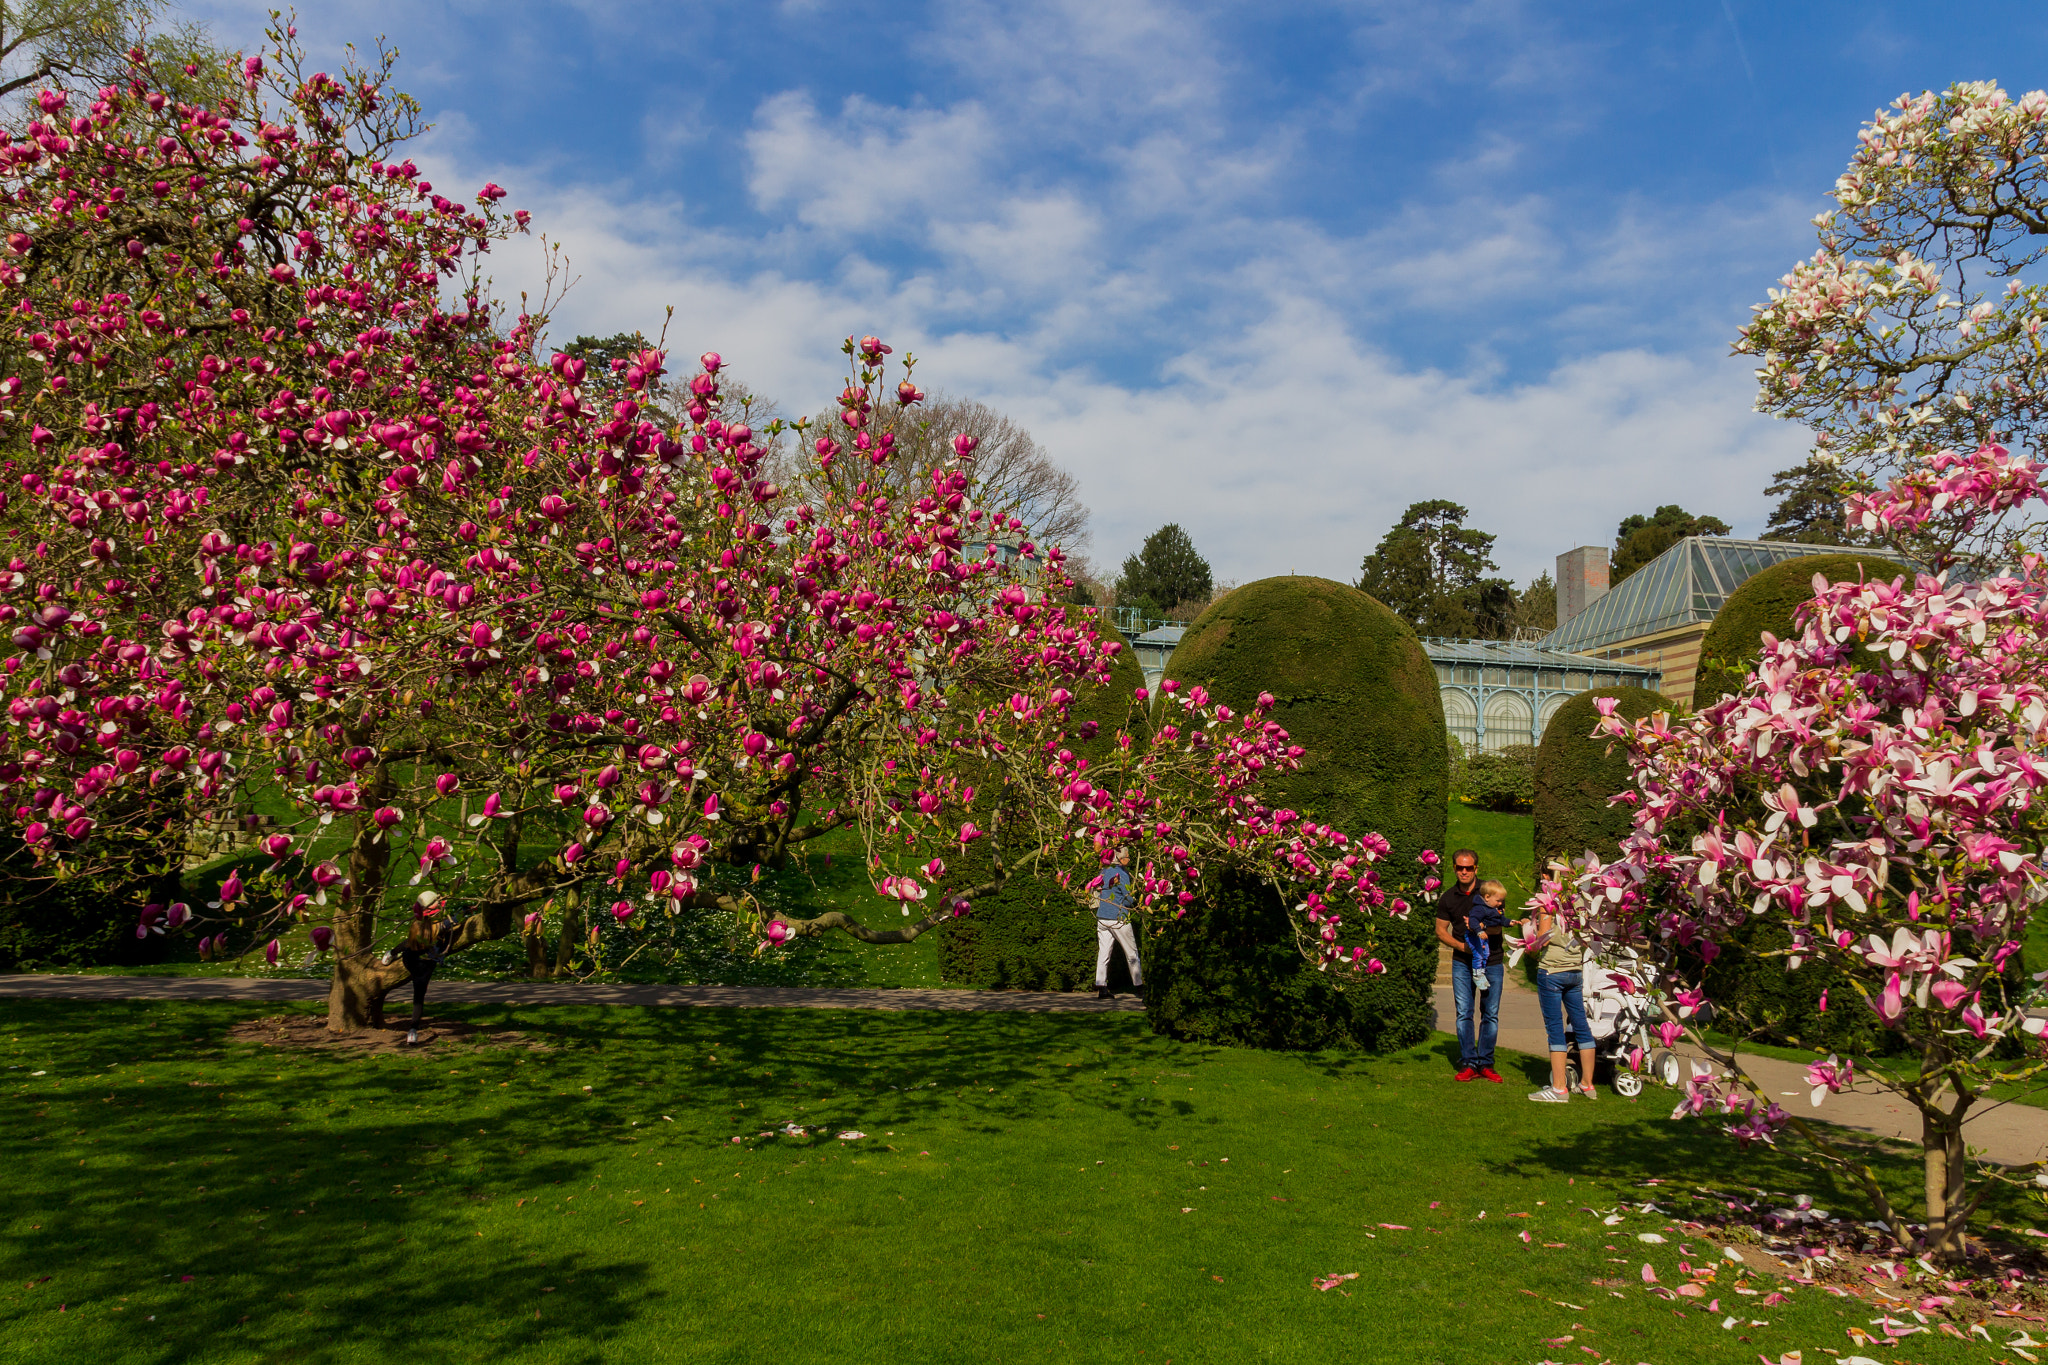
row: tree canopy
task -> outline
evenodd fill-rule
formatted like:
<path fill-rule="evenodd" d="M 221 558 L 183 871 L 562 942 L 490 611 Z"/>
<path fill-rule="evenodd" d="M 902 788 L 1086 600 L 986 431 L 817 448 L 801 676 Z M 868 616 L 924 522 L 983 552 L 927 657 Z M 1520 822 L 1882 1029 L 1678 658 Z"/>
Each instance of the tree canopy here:
<path fill-rule="evenodd" d="M 1995 578 L 1880 576 L 1845 554 L 1847 572 L 1809 577 L 1795 629 L 1762 645 L 1731 693 L 1688 717 L 1627 718 L 1614 697 L 1595 697 L 1601 735 L 1626 752 L 1629 832 L 1609 856 L 1599 851 L 1546 879 L 1540 899 L 1651 1000 L 1664 1048 L 1685 1036 L 1718 1066 L 1694 1070 L 1677 1114 L 1710 1115 L 1741 1143 L 1768 1141 L 1790 1126 L 1817 1161 L 1861 1187 L 1878 1222 L 1921 1255 L 1960 1259 L 1971 1214 L 1998 1175 L 1971 1171 L 1963 1123 L 1998 1088 L 2048 1076 L 2043 1020 L 2028 1011 L 2036 989 L 2020 958 L 2040 898 L 2043 790 L 2048 784 L 2048 581 L 2034 556 Z M 1925 1160 L 1924 1214 L 1912 1217 L 1871 1174 L 1863 1156 L 1778 1104 L 1779 1086 L 1761 1086 L 1731 1050 L 1702 1035 L 1715 958 L 1732 945 L 1794 973 L 1819 971 L 1836 981 L 1834 1004 L 1878 1025 L 1835 1035 L 1841 1045 L 1863 1032 L 1909 1055 L 1908 1065 L 1886 1065 L 1871 1048 L 1809 1067 L 1813 1104 L 1866 1078 L 1918 1114 Z M 1987 513 L 2042 499 L 2042 464 L 1988 444 L 1967 457 L 1944 451 L 1851 508 L 1874 524 L 1944 541 Z M 1753 1023 L 1724 1010 L 1713 1022 L 1740 1038 Z M 1787 578 L 1810 572 L 1803 559 L 1779 568 Z"/>
<path fill-rule="evenodd" d="M 1678 505 L 1664 505 L 1648 516 L 1637 514 L 1623 519 L 1618 526 L 1610 574 L 1610 584 L 1616 584 L 1647 564 L 1682 539 L 1699 535 L 1727 536 L 1731 529 L 1728 524 L 1711 515 L 1695 516 L 1687 513 Z"/>
<path fill-rule="evenodd" d="M 1506 638 L 1517 623 L 1518 597 L 1511 583 L 1493 574 L 1496 567 L 1489 552 L 1497 537 L 1463 525 L 1469 509 L 1449 500 L 1435 499 L 1412 503 L 1362 563 L 1358 587 L 1386 605 L 1421 634 L 1465 638 Z"/>
<path fill-rule="evenodd" d="M 1861 529 L 1848 526 L 1843 509 L 1843 474 L 1830 464 L 1810 461 L 1776 473 L 1765 494 L 1776 499 L 1762 539 L 1808 544 L 1862 546 L 1872 543 L 1872 537 Z"/>
<path fill-rule="evenodd" d="M 1862 127 L 1848 165 L 1831 192 L 1836 206 L 1817 217 L 1818 250 L 1781 279 L 1737 338 L 1736 352 L 1760 359 L 1758 410 L 1801 422 L 1812 430 L 1816 460 L 1865 494 L 1942 450 L 2006 443 L 2039 454 L 2048 410 L 2048 351 L 2038 339 L 2048 315 L 2048 284 L 2035 277 L 2048 250 L 2048 93 L 2036 91 L 2016 100 L 1992 82 L 1965 82 L 1938 93 L 1904 94 Z M 1973 522 L 1945 527 L 1980 565 L 2006 556 L 2011 533 L 2040 546 L 2042 509 L 2025 503 L 1987 509 Z M 1924 562 L 1946 546 L 1910 545 L 1901 548 Z"/>
<path fill-rule="evenodd" d="M 1020 522 L 1019 535 L 1033 543 L 1072 551 L 1088 543 L 1090 510 L 1081 499 L 1079 481 L 1017 422 L 984 403 L 934 392 L 909 405 L 889 404 L 872 415 L 871 433 L 877 441 L 885 434 L 892 438 L 891 458 L 853 471 L 851 481 L 908 488 L 933 461 L 950 457 L 953 437 L 963 434 L 972 438 L 976 497 L 986 513 L 1014 517 Z M 828 410 L 811 418 L 811 427 L 828 428 L 838 415 Z M 756 416 L 773 415 L 773 405 L 756 398 Z"/>
<path fill-rule="evenodd" d="M 1210 564 L 1199 554 L 1190 537 L 1178 523 L 1168 523 L 1147 537 L 1140 550 L 1125 559 L 1117 588 L 1119 602 L 1163 617 L 1185 610 L 1196 613 L 1207 606 L 1215 588 Z"/>
<path fill-rule="evenodd" d="M 959 430 L 905 469 L 898 432 L 925 397 L 878 337 L 847 338 L 836 411 L 806 430 L 783 475 L 715 351 L 668 385 L 669 356 L 647 345 L 597 365 L 544 344 L 545 315 L 500 313 L 483 256 L 529 225 L 498 184 L 439 192 L 402 153 L 420 109 L 389 85 L 391 57 L 316 71 L 281 21 L 266 52 L 222 61 L 236 94 L 196 105 L 160 90 L 139 48 L 124 83 L 83 96 L 45 88 L 0 145 L 0 396 L 20 419 L 0 424 L 0 639 L 0 824 L 37 875 L 130 904 L 137 934 L 199 933 L 203 954 L 303 930 L 330 963 L 329 1027 L 367 1027 L 407 970 L 378 951 L 416 917 L 451 915 L 454 952 L 517 935 L 535 975 L 618 964 L 714 913 L 769 952 L 790 938 L 842 931 L 876 944 L 910 942 L 1028 870 L 1079 898 L 1120 848 L 1130 850 L 1141 920 L 1176 915 L 1212 866 L 1267 884 L 1318 960 L 1341 963 L 1321 928 L 1389 907 L 1373 865 L 1388 843 L 1268 807 L 1262 785 L 1302 763 L 1265 694 L 1228 709 L 1195 687 L 1165 703 L 1167 744 L 1139 745 L 1128 717 L 1091 763 L 1070 748 L 1105 728 L 1069 714 L 1086 690 L 1108 687 L 1122 647 L 1066 603 L 1065 559 L 977 487 L 979 439 Z M 879 930 L 838 911 L 800 917 L 748 873 L 842 828 L 864 842 L 863 868 L 902 916 Z M 260 797 L 277 815 L 251 856 L 202 908 L 148 890 L 182 864 L 184 821 Z M 1005 812 L 1003 867 L 972 870 L 984 805 Z M 1383 973 L 1361 950 L 1341 957 L 1348 975 Z"/>

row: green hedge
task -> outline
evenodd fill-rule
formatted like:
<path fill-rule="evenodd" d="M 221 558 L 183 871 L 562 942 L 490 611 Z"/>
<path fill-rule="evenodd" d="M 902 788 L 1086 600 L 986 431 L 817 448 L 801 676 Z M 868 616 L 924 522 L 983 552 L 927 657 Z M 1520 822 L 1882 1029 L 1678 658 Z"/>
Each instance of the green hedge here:
<path fill-rule="evenodd" d="M 1722 1033 L 1787 1046 L 1811 1046 L 1827 1051 L 1885 1054 L 1899 1049 L 1898 1036 L 1882 1027 L 1877 1015 L 1841 974 L 1809 960 L 1793 973 L 1786 970 L 1786 959 L 1759 955 L 1790 946 L 1790 933 L 1779 920 L 1751 918 L 1706 970 L 1705 989 L 1720 1012 L 1714 1026 Z M 1826 1011 L 1819 1007 L 1824 991 L 1829 998 Z"/>
<path fill-rule="evenodd" d="M 138 940 L 135 931 L 146 882 L 109 891 L 78 881 L 53 880 L 44 875 L 18 841 L 0 863 L 0 948 L 0 971 L 72 970 L 98 966 L 128 966 L 159 962 L 165 957 L 167 940 L 158 934 Z M 159 901 L 185 898 L 179 890 L 166 888 Z"/>
<path fill-rule="evenodd" d="M 941 979 L 949 984 L 986 989 L 1069 990 L 1091 984 L 1096 944 L 1093 913 L 1076 896 L 1049 879 L 1028 875 L 1013 877 L 999 893 L 976 900 L 971 914 L 941 926 L 939 948 Z M 1096 764 L 1114 752 L 1113 736 L 1131 712 L 1135 692 L 1144 685 L 1143 671 L 1128 643 L 1105 618 L 1095 623 L 1104 636 L 1123 643 L 1107 686 L 1081 690 L 1070 708 L 1070 750 Z M 1001 794 L 985 783 L 971 818 L 992 835 L 971 845 L 963 858 L 948 861 L 972 883 L 994 876 L 998 855 L 1008 862 L 1029 849 L 1027 822 L 1000 822 Z M 1094 739 L 1079 738 L 1083 725 L 1092 720 L 1100 727 Z M 1134 716 L 1144 733 L 1144 714 Z"/>
<path fill-rule="evenodd" d="M 1629 766 L 1620 745 L 1593 733 L 1598 720 L 1595 698 L 1617 698 L 1617 714 L 1629 720 L 1641 719 L 1671 706 L 1663 695 L 1630 685 L 1582 691 L 1560 707 L 1547 725 L 1537 753 L 1534 778 L 1533 819 L 1536 868 L 1540 877 L 1553 858 L 1577 858 L 1590 848 L 1608 860 L 1619 855 L 1619 841 L 1631 828 L 1632 808 L 1609 806 L 1608 797 L 1631 788 Z"/>
<path fill-rule="evenodd" d="M 1393 848 L 1380 867 L 1390 888 L 1419 881 L 1418 853 L 1443 848 L 1448 794 L 1447 742 L 1436 675 L 1411 628 L 1385 606 L 1354 587 L 1319 578 L 1286 576 L 1248 584 L 1210 606 L 1189 630 L 1167 665 L 1167 677 L 1202 687 L 1235 710 L 1249 709 L 1263 690 L 1276 696 L 1273 716 L 1307 752 L 1301 771 L 1269 779 L 1267 799 L 1354 834 L 1377 830 Z M 1346 943 L 1364 943 L 1390 970 L 1377 978 L 1339 977 L 1316 971 L 1294 944 L 1279 896 L 1221 867 L 1207 879 L 1194 907 L 1150 941 L 1148 1014 L 1156 1030 L 1169 1035 L 1274 1047 L 1405 1047 L 1427 1036 L 1437 955 L 1431 920 L 1421 911 L 1401 921 L 1380 917 L 1347 925 Z"/>
<path fill-rule="evenodd" d="M 1872 553 L 1845 553 L 1832 555 L 1801 556 L 1772 565 L 1749 578 L 1730 595 L 1703 640 L 1692 709 L 1699 711 L 1739 691 L 1761 648 L 1761 637 L 1766 631 L 1781 639 L 1793 632 L 1796 609 L 1813 598 L 1812 581 L 1816 573 L 1834 582 L 1864 579 L 1888 581 L 1904 574 L 1910 582 L 1914 571 L 1887 558 Z"/>
<path fill-rule="evenodd" d="M 1404 960 L 1398 970 L 1386 951 L 1389 937 L 1408 942 L 1416 933 L 1381 934 L 1380 956 L 1391 966 L 1387 975 L 1359 978 L 1320 972 L 1305 962 L 1293 939 L 1285 904 L 1276 889 L 1253 877 L 1229 869 L 1215 869 L 1189 912 L 1146 941 L 1147 1012 L 1157 1031 L 1182 1040 L 1280 1050 L 1360 1049 L 1394 1051 L 1425 1041 L 1431 1028 L 1428 1006 L 1417 1007 L 1414 977 L 1425 965 L 1432 981 L 1437 957 L 1427 908 L 1412 912 L 1405 929 L 1420 929 L 1427 940 L 1416 960 Z"/>
<path fill-rule="evenodd" d="M 1525 744 L 1508 746 L 1497 751 L 1480 754 L 1462 764 L 1461 783 L 1457 793 L 1467 804 L 1485 810 L 1504 813 L 1527 812 L 1532 808 L 1537 747 Z"/>

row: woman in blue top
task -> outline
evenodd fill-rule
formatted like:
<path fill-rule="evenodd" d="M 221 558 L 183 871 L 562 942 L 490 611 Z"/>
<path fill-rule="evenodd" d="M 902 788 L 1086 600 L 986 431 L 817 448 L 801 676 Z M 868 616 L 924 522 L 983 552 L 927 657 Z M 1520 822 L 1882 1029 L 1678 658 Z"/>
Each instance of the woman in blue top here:
<path fill-rule="evenodd" d="M 1129 914 L 1135 903 L 1133 878 L 1129 870 L 1130 854 L 1126 847 L 1117 851 L 1111 865 L 1104 869 L 1095 901 L 1098 947 L 1095 976 L 1098 999 L 1109 999 L 1108 972 L 1113 945 L 1122 944 L 1134 988 L 1143 991 L 1142 967 Z"/>

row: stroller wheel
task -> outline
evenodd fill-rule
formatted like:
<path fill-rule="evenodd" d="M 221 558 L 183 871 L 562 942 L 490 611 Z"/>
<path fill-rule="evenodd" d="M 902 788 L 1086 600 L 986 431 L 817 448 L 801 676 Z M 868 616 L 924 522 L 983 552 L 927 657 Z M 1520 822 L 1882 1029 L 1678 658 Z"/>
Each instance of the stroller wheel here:
<path fill-rule="evenodd" d="M 1667 1087 L 1675 1089 L 1681 1087 L 1683 1075 L 1681 1060 L 1675 1052 L 1659 1048 L 1651 1054 L 1650 1065 L 1651 1074 Z"/>
<path fill-rule="evenodd" d="M 1570 1089 L 1575 1090 L 1579 1089 L 1584 1081 L 1579 1063 L 1575 1060 L 1567 1062 L 1566 1069 L 1567 1084 Z"/>
<path fill-rule="evenodd" d="M 1644 1078 L 1641 1073 L 1628 1070 L 1617 1070 L 1613 1083 L 1615 1093 L 1625 1098 L 1636 1098 L 1644 1088 Z"/>

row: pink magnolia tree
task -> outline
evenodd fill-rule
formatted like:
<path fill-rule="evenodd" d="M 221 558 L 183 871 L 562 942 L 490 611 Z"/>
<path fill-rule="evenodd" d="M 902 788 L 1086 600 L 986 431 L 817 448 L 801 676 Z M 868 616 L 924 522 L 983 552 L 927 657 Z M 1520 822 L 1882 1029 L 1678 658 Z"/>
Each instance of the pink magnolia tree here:
<path fill-rule="evenodd" d="M 1738 338 L 1735 350 L 1758 358 L 1759 409 L 1797 420 L 1814 429 L 1814 460 L 1866 495 L 1946 449 L 1968 451 L 1993 441 L 2041 457 L 2048 363 L 2039 335 L 2048 319 L 2048 288 L 2033 277 L 2043 258 L 2048 198 L 2048 91 L 2013 96 L 1993 82 L 1965 82 L 1941 91 L 1902 95 L 1863 126 L 1849 163 L 1833 188 L 1834 207 L 1816 217 L 1818 249 L 1781 279 Z M 2001 527 L 1981 523 L 1964 536 L 1967 551 L 1991 565 L 2005 546 Z M 2022 532 L 2038 550 L 2044 526 L 2035 516 Z M 1901 548 L 1926 553 L 1917 536 L 1906 534 Z"/>
<path fill-rule="evenodd" d="M 488 184 L 464 202 L 442 195 L 391 152 L 412 114 L 383 69 L 308 74 L 288 30 L 269 55 L 237 64 L 248 98 L 195 109 L 155 93 L 145 68 L 80 111 L 58 91 L 1 153 L 10 253 L 0 267 L 8 548 L 0 610 L 16 652 L 0 661 L 0 775 L 8 821 L 42 870 L 136 896 L 139 932 L 196 932 L 209 953 L 252 938 L 275 961 L 284 929 L 300 923 L 332 962 L 329 1027 L 369 1027 L 405 971 L 378 952 L 413 912 L 457 916 L 456 949 L 520 934 L 538 974 L 668 916 L 707 910 L 733 915 L 769 946 L 834 930 L 879 943 L 914 940 L 1014 874 L 1088 885 L 1121 847 L 1134 851 L 1142 915 L 1177 914 L 1220 862 L 1288 887 L 1304 950 L 1350 972 L 1379 970 L 1366 948 L 1337 946 L 1344 918 L 1405 912 L 1374 866 L 1387 847 L 1265 806 L 1259 783 L 1301 759 L 1265 708 L 1237 716 L 1197 691 L 1176 697 L 1158 730 L 1124 726 L 1106 763 L 1075 758 L 1069 710 L 1080 689 L 1105 685 L 1118 644 L 1068 606 L 1062 554 L 976 504 L 975 438 L 959 434 L 906 487 L 883 407 L 915 408 L 924 395 L 879 339 L 850 340 L 837 418 L 798 430 L 803 456 L 783 486 L 767 473 L 768 444 L 726 405 L 723 358 L 707 353 L 684 382 L 682 421 L 664 428 L 646 402 L 670 366 L 652 345 L 598 377 L 569 355 L 536 359 L 542 316 L 496 317 L 479 269 L 492 243 L 527 226 Z M 839 912 L 800 918 L 761 901 L 740 869 L 779 862 L 804 842 L 850 826 L 863 838 L 869 875 L 908 922 L 877 930 Z M 258 855 L 203 904 L 172 898 L 186 821 L 241 798 L 280 812 Z M 976 882 L 956 870 L 993 785 L 1015 855 Z"/>
<path fill-rule="evenodd" d="M 2045 1073 L 2041 1019 L 2026 1010 L 2037 989 L 2015 966 L 2030 914 L 2043 896 L 2041 787 L 2048 782 L 2048 588 L 2042 560 L 2016 548 L 2011 571 L 1965 583 L 1937 573 L 1910 582 L 1816 582 L 1793 639 L 1765 638 L 1762 658 L 1742 692 L 1682 722 L 1661 714 L 1632 724 L 1607 712 L 1600 729 L 1626 746 L 1634 776 L 1634 826 L 1616 861 L 1555 867 L 1539 898 L 1607 951 L 1657 963 L 1665 1045 L 1686 1036 L 1724 1064 L 1726 1075 L 1696 1074 L 1676 1115 L 1719 1115 L 1738 1142 L 1769 1141 L 1788 1125 L 1822 1158 L 1857 1182 L 1900 1241 L 1946 1257 L 1961 1254 L 1967 1222 L 1997 1175 L 1971 1170 L 1962 1124 L 1996 1085 L 2032 1083 Z M 1833 1056 L 1809 1068 L 1813 1105 L 1863 1079 L 1897 1096 L 1920 1115 L 1925 1159 L 1924 1231 L 1891 1202 L 1862 1159 L 1777 1103 L 1724 1051 L 1701 1037 L 1702 970 L 1745 924 L 1760 917 L 1787 931 L 1786 970 L 1822 963 L 1849 983 L 1824 1008 L 1866 1010 L 1903 1045 L 1902 1058 Z M 1943 452 L 1873 496 L 1852 498 L 1847 511 L 1876 531 L 1952 544 L 1982 522 L 2042 497 L 2038 464 L 1988 445 L 1967 456 Z"/>

